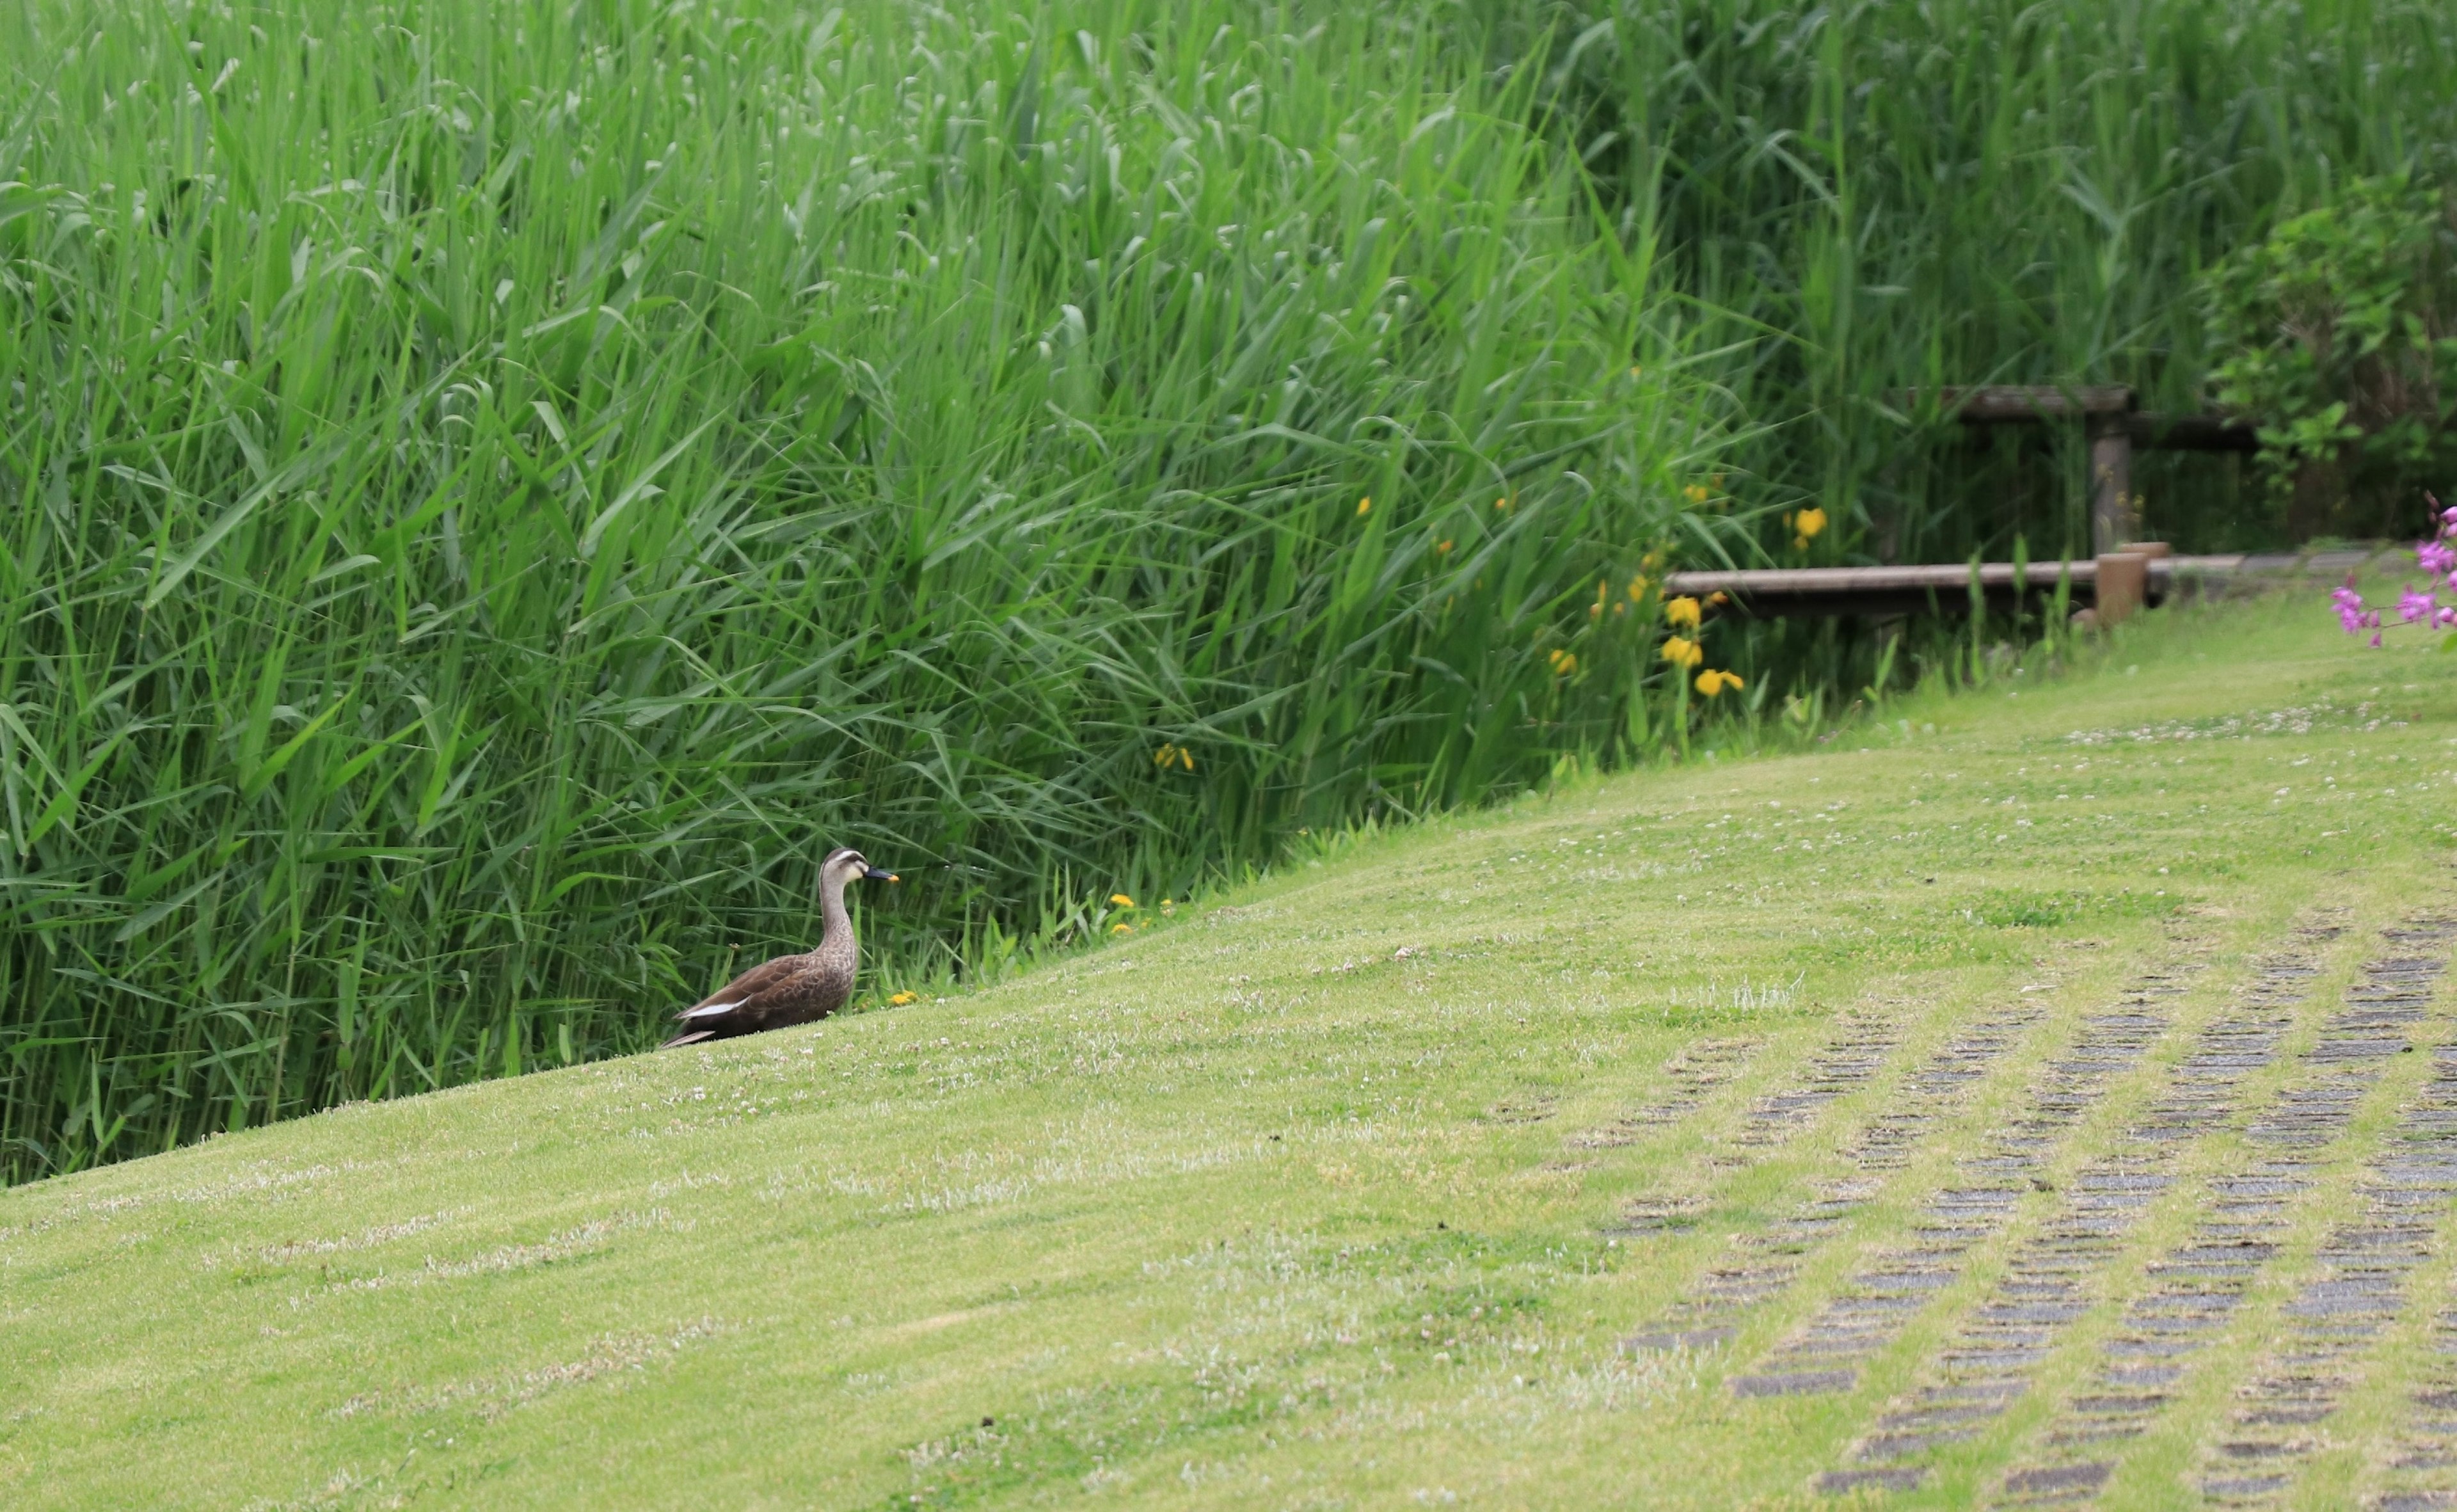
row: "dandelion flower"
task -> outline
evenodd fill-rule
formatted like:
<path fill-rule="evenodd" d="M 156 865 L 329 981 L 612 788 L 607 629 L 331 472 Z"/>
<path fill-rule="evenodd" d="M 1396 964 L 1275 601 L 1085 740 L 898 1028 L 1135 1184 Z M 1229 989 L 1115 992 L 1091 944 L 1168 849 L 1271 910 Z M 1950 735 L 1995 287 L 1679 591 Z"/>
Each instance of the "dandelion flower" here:
<path fill-rule="evenodd" d="M 1133 932 L 1134 926 L 1128 923 L 1121 922 L 1112 926 L 1111 932 L 1113 936 L 1129 934 Z"/>
<path fill-rule="evenodd" d="M 1687 594 L 1665 600 L 1663 608 L 1667 623 L 1676 627 L 1697 628 L 1701 622 L 1701 607 L 1698 599 Z"/>
<path fill-rule="evenodd" d="M 919 1001 L 919 993 L 909 990 L 903 990 L 891 995 L 886 1001 L 892 1006 L 902 1006 Z"/>
<path fill-rule="evenodd" d="M 1697 666 L 1703 659 L 1703 649 L 1691 640 L 1677 635 L 1668 638 L 1663 644 L 1660 653 L 1662 660 L 1685 668 Z"/>
<path fill-rule="evenodd" d="M 1121 892 L 1112 894 L 1108 900 L 1110 903 L 1116 906 L 1125 908 L 1133 908 L 1137 905 L 1130 897 Z"/>
<path fill-rule="evenodd" d="M 1738 690 L 1745 686 L 1743 679 L 1738 675 L 1726 671 L 1707 670 L 1700 673 L 1695 680 L 1695 686 L 1700 693 L 1711 698 L 1717 696 L 1726 689 Z"/>

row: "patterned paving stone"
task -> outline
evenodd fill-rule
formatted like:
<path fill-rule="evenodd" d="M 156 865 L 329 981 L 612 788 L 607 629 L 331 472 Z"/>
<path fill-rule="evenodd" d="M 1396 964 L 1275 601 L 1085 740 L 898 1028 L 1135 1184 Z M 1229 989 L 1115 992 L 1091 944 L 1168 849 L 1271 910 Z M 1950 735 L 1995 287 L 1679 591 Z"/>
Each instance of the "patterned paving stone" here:
<path fill-rule="evenodd" d="M 2054 1140 L 2103 1096 L 2115 1078 L 2137 1067 L 2172 1021 L 2155 1003 L 2181 991 L 2182 973 L 2162 969 L 2146 973 L 2127 989 L 2116 1010 L 2086 1017 L 2073 1045 L 2057 1059 L 2027 1108 L 1963 1165 L 1972 1180 L 1945 1187 L 1930 1196 L 1914 1228 L 1917 1248 L 1890 1252 L 1852 1275 L 1812 1319 L 1770 1352 L 1754 1375 L 1733 1377 L 1735 1393 L 1759 1376 L 1794 1374 L 1813 1360 L 1825 1365 L 1826 1391 L 1846 1392 L 1856 1386 L 1859 1363 L 1890 1345 L 1935 1294 L 1951 1284 L 1970 1250 L 2001 1230 L 2037 1188 L 2030 1178 Z M 2013 1278 L 1984 1322 L 1992 1329 L 1984 1348 L 2000 1353 L 2027 1348 L 2023 1330 L 2068 1318 L 2078 1306 L 2071 1279 L 2042 1273 Z M 1967 1083 L 1956 1074 L 1937 1074 L 1940 1065 L 1958 1071 L 1972 1057 L 2001 1055 L 2014 1025 L 2011 1016 L 1949 1044 L 1906 1089 L 1907 1096 L 1940 1095 Z M 1923 1408 L 1882 1427 L 1877 1452 L 1864 1452 L 1863 1459 L 1902 1459 L 1965 1434 L 1961 1427 L 1939 1427 Z"/>
<path fill-rule="evenodd" d="M 2008 1504 L 2070 1504 L 2095 1500 L 2106 1473 L 2085 1487 L 2034 1478 L 2075 1464 L 2113 1465 L 2105 1456 L 2147 1433 L 2176 1394 L 2140 1388 L 2180 1384 L 2195 1354 L 2229 1332 L 2252 1280 L 2278 1257 L 2292 1228 L 2293 1203 L 2313 1191 L 2327 1167 L 2326 1152 L 2375 1079 L 2375 1070 L 2344 1063 L 2378 1058 L 2343 1053 L 2348 1023 L 2382 1007 L 2384 983 L 2399 983 L 2402 1022 L 2420 1023 L 2429 964 L 2393 953 L 2370 963 L 2343 1001 L 2359 1005 L 2333 1016 L 2302 1063 L 2309 1080 L 2289 1087 L 2251 1120 L 2248 1131 L 2255 1144 L 2299 1151 L 2209 1182 L 2203 1216 L 2187 1237 L 2144 1269 L 2152 1289 L 2129 1300 L 2117 1325 L 2102 1344 L 2093 1379 L 2065 1401 L 2024 1465 L 2007 1477 L 2002 1495 Z M 2342 1383 L 2332 1377 L 2280 1375 L 2258 1402 L 2236 1413 L 2236 1433 L 2210 1447 L 2199 1489 L 2205 1499 L 2225 1502 L 2265 1499 L 2292 1481 L 2276 1464 L 2306 1453 L 2309 1443 L 2287 1433 L 2328 1416 Z M 2202 1103 L 2212 1114 L 2229 1107 L 2234 1082 L 2274 1061 L 2289 1019 L 2260 1010 L 2295 1003 L 2318 969 L 2316 963 L 2290 957 L 2267 963 L 2231 1013 L 2203 1032 L 2204 1044 L 2234 1040 L 2232 1048 L 2186 1057 L 2178 1079 L 2221 1094 Z M 2334 1275 L 2307 1285 L 2285 1309 L 2315 1337 L 2359 1325 L 2366 1334 L 2397 1307 L 2399 1287 L 2385 1276 Z M 2410 942 L 2390 937 L 2385 948 L 2403 951 Z"/>
<path fill-rule="evenodd" d="M 1684 1047 L 1664 1066 L 1659 1077 L 1663 1091 L 1658 1098 L 1601 1127 L 1573 1132 L 1564 1142 L 1571 1150 L 1599 1150 L 1632 1145 L 1651 1131 L 1677 1123 L 1690 1115 L 1717 1088 L 1736 1078 L 1762 1046 L 1762 1041 L 1746 1038 L 1705 1039 Z"/>
<path fill-rule="evenodd" d="M 2219 1432 L 2203 1444 L 2194 1487 L 2211 1504 L 2256 1504 L 2276 1500 L 2289 1491 L 2303 1461 L 2328 1440 L 2325 1426 L 2364 1377 L 2367 1355 L 2407 1306 L 2410 1275 L 2431 1256 L 2441 1217 L 2457 1202 L 2457 1152 L 2437 1145 L 2457 1104 L 2457 1067 L 2441 1046 L 2424 1086 L 2400 1108 L 2396 1124 L 2353 1178 L 2360 1213 L 2327 1232 L 2300 1283 L 2277 1313 L 2278 1337 Z M 2395 953 L 2367 964 L 2311 1052 L 2318 1064 L 2384 1060 L 2414 1047 L 2408 1033 L 2379 1034 L 2385 1023 L 2414 1028 L 2426 1024 L 2431 985 L 2445 968 L 2448 941 L 2457 935 L 2457 923 L 2415 922 L 2385 937 Z M 2341 1072 L 2329 1088 L 2339 1098 L 2367 1087 L 2378 1071 Z M 2382 1055 L 2350 1053 L 2348 1046 L 2385 1039 L 2395 1046 Z M 2306 1097 L 2303 1108 L 2320 1110 L 2323 1100 Z"/>
<path fill-rule="evenodd" d="M 2035 1232 L 2009 1256 L 2003 1276 L 1929 1367 L 1931 1384 L 1891 1405 L 1855 1447 L 1855 1467 L 1910 1467 L 1942 1444 L 1973 1438 L 2028 1390 L 2028 1376 L 2094 1304 L 2093 1284 L 2151 1203 L 2173 1187 L 2173 1152 L 2238 1116 L 2241 1082 L 2274 1065 L 2320 964 L 2300 949 L 2266 962 L 2220 1017 L 2201 1030 L 2148 1108 L 2124 1132 L 2137 1155 L 2104 1157 L 2084 1170 Z M 2070 1398 L 2044 1437 L 2038 1462 L 2017 1466 L 2000 1484 L 2002 1500 L 2020 1506 L 2092 1501 L 2113 1473 L 2119 1451 L 2168 1405 L 2188 1356 L 2225 1328 L 2249 1276 L 2278 1250 L 2275 1239 L 2243 1231 L 2247 1219 L 2276 1221 L 2286 1198 L 2305 1185 L 2282 1161 L 2254 1174 L 2247 1189 L 2211 1194 L 2215 1223 L 2152 1264 L 2153 1291 L 2129 1302 L 2091 1388 Z M 2292 1142 L 2343 1127 L 2353 1102 L 2332 1097 L 2269 1116 Z M 1821 1490 L 1856 1489 L 1839 1470 L 1818 1481 Z M 2076 1052 L 2061 1064 L 2088 1067 L 2095 1057 Z M 1938 1417 L 1959 1405 L 1952 1422 Z"/>

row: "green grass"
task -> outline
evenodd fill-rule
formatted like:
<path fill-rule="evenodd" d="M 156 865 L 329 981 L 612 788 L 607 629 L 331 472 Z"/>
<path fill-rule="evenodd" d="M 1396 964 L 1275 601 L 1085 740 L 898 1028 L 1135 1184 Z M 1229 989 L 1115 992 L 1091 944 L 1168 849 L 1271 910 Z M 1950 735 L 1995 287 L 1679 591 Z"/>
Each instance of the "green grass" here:
<path fill-rule="evenodd" d="M 2447 897 L 2457 659 L 2363 650 L 2301 596 L 2222 611 L 2159 611 L 2070 678 L 1905 702 L 1815 755 L 1711 761 L 1597 781 L 1319 853 L 1132 936 L 981 988 L 723 1046 L 602 1063 L 337 1111 L 1 1193 L 0 1484 L 12 1506 L 1019 1505 L 1798 1505 L 1973 1297 L 2001 1244 L 1843 1397 L 1736 1402 L 1721 1380 L 1804 1319 L 1858 1255 L 1892 1241 L 1975 1135 L 2017 1107 L 2058 1036 L 2185 941 L 2208 964 L 2177 1011 L 2195 1024 L 2313 906 L 2345 907 L 2351 930 L 2301 1022 L 2316 1022 L 2369 932 Z M 1751 1234 L 1846 1170 L 1844 1147 L 1926 1054 L 1975 1016 L 2026 998 L 2043 1007 L 2041 1033 L 1992 1071 L 1725 1354 L 1629 1357 L 1616 1347 Z M 1786 1087 L 1852 1013 L 1892 1015 L 1903 1040 L 1873 1079 L 1754 1154 L 1732 1143 L 1751 1100 Z M 2103 1504 L 2163 1507 L 2263 1337 L 2248 1309 Z M 1613 1147 L 1580 1139 L 1662 1097 L 1674 1058 L 1737 1038 L 1756 1046 L 1691 1112 Z M 2374 1483 L 2396 1377 L 2348 1408 L 2298 1505 Z M 1956 1450 L 1923 1506 L 1988 1488 L 2043 1420 L 2030 1413 Z M 2104 1147 L 2145 1094 L 2137 1078 L 2059 1148 L 2057 1170 Z M 1668 1196 L 1691 1204 L 1693 1228 L 1615 1238 L 1626 1205 Z M 2183 1219 L 2162 1207 L 2106 1281 L 2118 1288 Z M 2052 1386 L 2113 1323 L 2102 1307 L 2046 1369 Z M 2326 1182 L 2297 1221 L 2306 1244 L 2337 1200 Z"/>

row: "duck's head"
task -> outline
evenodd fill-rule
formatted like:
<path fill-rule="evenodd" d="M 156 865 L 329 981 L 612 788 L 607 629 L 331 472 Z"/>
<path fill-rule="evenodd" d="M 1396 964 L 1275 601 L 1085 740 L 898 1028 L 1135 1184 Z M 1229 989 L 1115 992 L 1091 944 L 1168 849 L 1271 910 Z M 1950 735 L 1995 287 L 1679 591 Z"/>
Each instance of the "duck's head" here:
<path fill-rule="evenodd" d="M 841 886 L 853 880 L 863 880 L 895 882 L 899 880 L 898 876 L 870 864 L 862 854 L 851 848 L 838 848 L 828 855 L 822 865 L 822 880 Z"/>

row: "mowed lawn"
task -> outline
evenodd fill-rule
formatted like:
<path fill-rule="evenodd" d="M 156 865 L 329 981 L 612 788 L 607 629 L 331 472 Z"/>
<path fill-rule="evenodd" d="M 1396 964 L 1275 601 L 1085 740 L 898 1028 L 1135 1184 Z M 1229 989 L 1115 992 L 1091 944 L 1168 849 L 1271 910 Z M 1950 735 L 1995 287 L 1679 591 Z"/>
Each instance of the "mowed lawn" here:
<path fill-rule="evenodd" d="M 2299 920 L 2329 907 L 2361 932 L 2450 902 L 2457 657 L 2360 647 L 2310 591 L 2243 606 L 2152 615 L 2084 673 L 1899 704 L 1813 754 L 1641 772 L 1344 848 L 994 988 L 722 1046 L 642 1056 L 319 1116 L 0 1194 L 0 1493 L 10 1507 L 710 1506 L 833 1508 L 1098 1503 L 1198 1507 L 1796 1505 L 1910 1381 L 1989 1276 L 1990 1251 L 1842 1395 L 1745 1398 L 1724 1384 L 1812 1313 L 1857 1255 L 1898 1237 L 1962 1146 L 2016 1107 L 2054 1035 L 2179 949 L 2200 963 L 2178 1012 L 2205 1015 Z M 2027 1002 L 2043 1027 L 1959 1092 L 1733 1339 L 1692 1349 L 1624 1349 L 1754 1234 L 1849 1173 L 1851 1140 L 1961 1024 Z M 2180 1398 L 2110 1503 L 2161 1506 L 2227 1400 L 2216 1386 Z M 1841 1033 L 1888 1025 L 1871 1074 L 1774 1119 L 1765 1110 Z M 1965 1466 L 1903 1502 L 1953 1501 L 2013 1461 L 2040 1421 L 2015 1413 L 1959 1449 Z M 2299 1493 L 2323 1505 L 2374 1473 L 2357 1423 Z M 2221 1374 L 2261 1346 L 2258 1308 L 2196 1369 Z"/>

